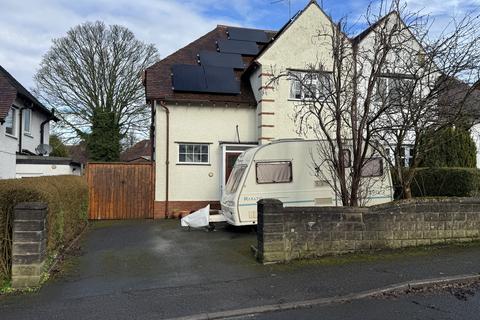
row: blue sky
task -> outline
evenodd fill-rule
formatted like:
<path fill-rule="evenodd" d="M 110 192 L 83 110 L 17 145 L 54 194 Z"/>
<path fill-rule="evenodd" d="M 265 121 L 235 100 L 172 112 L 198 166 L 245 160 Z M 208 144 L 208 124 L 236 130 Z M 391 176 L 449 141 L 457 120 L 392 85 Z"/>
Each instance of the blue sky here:
<path fill-rule="evenodd" d="M 120 24 L 129 28 L 143 41 L 155 44 L 163 58 L 212 29 L 218 24 L 224 24 L 277 30 L 288 20 L 288 0 L 278 3 L 274 0 L 181 0 L 177 1 L 167 0 L 44 0 L 0 0 L 0 64 L 4 67 L 28 88 L 33 86 L 32 77 L 37 69 L 43 55 L 51 45 L 51 40 L 62 36 L 74 25 L 87 21 L 103 20 L 108 24 Z M 439 29 L 449 16 L 456 15 L 480 6 L 480 0 L 407 0 L 410 9 L 429 13 L 436 18 L 436 25 Z M 362 0 L 323 0 L 323 9 L 336 20 L 347 15 L 352 22 L 359 19 L 370 1 Z M 309 0 L 291 0 L 292 14 L 307 5 Z"/>

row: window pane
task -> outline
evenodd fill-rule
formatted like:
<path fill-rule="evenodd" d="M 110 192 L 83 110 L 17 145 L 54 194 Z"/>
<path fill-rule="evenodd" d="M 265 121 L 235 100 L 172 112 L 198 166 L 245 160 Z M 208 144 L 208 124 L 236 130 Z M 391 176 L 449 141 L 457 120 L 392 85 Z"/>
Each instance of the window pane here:
<path fill-rule="evenodd" d="M 194 153 L 200 153 L 200 147 L 202 146 L 198 145 L 194 145 L 193 148 L 194 146 Z"/>
<path fill-rule="evenodd" d="M 231 193 L 236 192 L 237 189 L 242 179 L 244 173 L 247 167 L 246 165 L 243 165 L 239 166 L 234 166 L 233 170 L 228 179 L 226 186 L 226 191 L 227 193 Z"/>
<path fill-rule="evenodd" d="M 6 133 L 12 135 L 16 134 L 15 133 L 15 115 L 16 117 L 15 109 L 11 108 L 6 118 L 5 119 L 5 123 Z"/>
<path fill-rule="evenodd" d="M 208 145 L 202 145 L 201 148 L 201 152 L 207 154 L 208 152 Z"/>
<path fill-rule="evenodd" d="M 193 153 L 193 145 L 186 145 L 186 152 L 189 153 Z"/>
<path fill-rule="evenodd" d="M 181 153 L 185 153 L 186 151 L 186 146 L 184 144 L 180 144 L 182 145 L 179 145 L 179 152 Z"/>
<path fill-rule="evenodd" d="M 285 162 L 260 162 L 256 164 L 256 169 L 257 183 L 283 183 L 292 181 L 292 169 L 291 162 L 283 161 Z"/>
<path fill-rule="evenodd" d="M 193 162 L 193 154 L 186 154 L 186 162 Z"/>
<path fill-rule="evenodd" d="M 186 155 L 184 154 L 180 154 L 179 157 L 179 162 L 185 162 L 186 160 Z"/>
<path fill-rule="evenodd" d="M 208 154 L 202 154 L 201 159 L 202 159 L 201 161 L 205 163 L 208 163 Z"/>
<path fill-rule="evenodd" d="M 194 162 L 201 162 L 201 155 L 199 154 L 194 154 Z"/>
<path fill-rule="evenodd" d="M 383 174 L 383 160 L 380 158 L 372 158 L 368 160 L 367 161 L 364 165 L 361 173 L 362 177 L 371 177 L 382 176 Z"/>
<path fill-rule="evenodd" d="M 23 111 L 24 125 L 24 131 L 28 133 L 30 133 L 31 114 L 31 110 L 27 109 Z"/>

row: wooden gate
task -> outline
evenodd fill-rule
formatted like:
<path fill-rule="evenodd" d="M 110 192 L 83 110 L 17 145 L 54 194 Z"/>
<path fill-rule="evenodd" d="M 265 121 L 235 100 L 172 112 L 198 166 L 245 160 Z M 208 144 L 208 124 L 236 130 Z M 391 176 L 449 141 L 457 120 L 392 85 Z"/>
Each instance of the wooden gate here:
<path fill-rule="evenodd" d="M 154 188 L 154 164 L 150 163 L 88 163 L 86 172 L 89 189 L 89 219 L 140 219 L 153 218 Z"/>

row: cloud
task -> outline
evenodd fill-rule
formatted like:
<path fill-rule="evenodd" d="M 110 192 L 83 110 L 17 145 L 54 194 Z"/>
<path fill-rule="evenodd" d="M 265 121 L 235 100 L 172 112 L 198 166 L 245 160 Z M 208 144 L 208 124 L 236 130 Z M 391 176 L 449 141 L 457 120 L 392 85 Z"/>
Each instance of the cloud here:
<path fill-rule="evenodd" d="M 218 24 L 224 24 L 271 29 L 278 29 L 288 21 L 288 0 L 281 1 L 269 0 L 137 0 L 84 0 L 80 1 L 62 0 L 2 0 L 0 26 L 0 64 L 8 70 L 22 83 L 27 87 L 34 85 L 32 78 L 42 58 L 51 45 L 51 39 L 63 36 L 71 27 L 86 21 L 102 20 L 109 24 L 121 24 L 133 31 L 139 40 L 155 44 L 163 57 L 182 47 L 212 29 Z M 422 9 L 438 17 L 441 25 L 447 16 L 480 6 L 480 0 L 407 0 L 411 9 Z M 339 1 L 335 0 L 317 0 L 336 20 L 346 15 L 351 15 L 350 23 L 354 21 L 365 9 L 370 1 L 360 0 Z M 310 0 L 290 0 L 292 14 L 304 7 Z"/>
<path fill-rule="evenodd" d="M 192 41 L 213 28 L 218 24 L 242 24 L 233 18 L 218 16 L 214 17 L 203 14 L 190 3 L 186 2 L 179 3 L 166 0 L 98 0 L 75 1 L 61 0 L 40 1 L 36 0 L 2 0 L 2 19 L 0 19 L 0 63 L 26 87 L 31 87 L 33 83 L 32 77 L 38 67 L 42 57 L 47 51 L 51 45 L 51 39 L 63 36 L 71 27 L 86 21 L 102 20 L 109 24 L 121 24 L 131 29 L 140 40 L 150 43 L 154 43 L 163 57 Z"/>

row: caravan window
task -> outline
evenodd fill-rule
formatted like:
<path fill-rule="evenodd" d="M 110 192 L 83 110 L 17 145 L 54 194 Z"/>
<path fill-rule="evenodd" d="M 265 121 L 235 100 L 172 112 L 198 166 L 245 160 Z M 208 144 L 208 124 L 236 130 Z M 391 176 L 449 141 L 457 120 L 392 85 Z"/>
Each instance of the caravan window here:
<path fill-rule="evenodd" d="M 256 162 L 256 177 L 257 183 L 288 183 L 292 181 L 292 163 L 289 161 L 279 161 L 275 162 Z"/>
<path fill-rule="evenodd" d="M 366 161 L 361 171 L 361 176 L 364 177 L 374 177 L 383 176 L 383 159 L 378 157 L 374 158 L 372 158 Z"/>
<path fill-rule="evenodd" d="M 229 193 L 235 193 L 238 188 L 239 185 L 245 171 L 247 167 L 246 165 L 243 165 L 239 166 L 235 166 L 232 171 L 226 185 L 226 192 Z"/>

